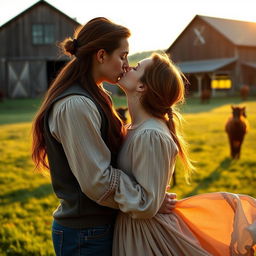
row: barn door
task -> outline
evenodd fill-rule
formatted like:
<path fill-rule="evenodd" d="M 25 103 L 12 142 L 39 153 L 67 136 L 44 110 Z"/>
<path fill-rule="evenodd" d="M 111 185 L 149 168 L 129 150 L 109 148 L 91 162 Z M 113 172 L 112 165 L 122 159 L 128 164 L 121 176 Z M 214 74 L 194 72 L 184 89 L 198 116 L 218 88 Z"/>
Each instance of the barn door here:
<path fill-rule="evenodd" d="M 33 97 L 42 95 L 47 89 L 47 79 L 46 66 L 46 62 L 44 61 L 31 61 L 30 66 L 31 87 L 31 96 Z"/>
<path fill-rule="evenodd" d="M 0 58 L 0 100 L 1 102 L 1 97 L 6 96 L 7 91 L 6 76 L 6 64 L 5 59 L 1 58 L 3 59 Z"/>
<path fill-rule="evenodd" d="M 46 61 L 8 61 L 8 91 L 9 97 L 14 98 L 28 98 L 38 96 L 43 94 L 47 89 L 46 65 Z"/>
<path fill-rule="evenodd" d="M 9 83 L 8 88 L 8 93 L 11 98 L 24 98 L 29 97 L 30 88 L 29 81 L 29 62 L 27 61 L 9 61 L 8 64 L 8 79 Z"/>

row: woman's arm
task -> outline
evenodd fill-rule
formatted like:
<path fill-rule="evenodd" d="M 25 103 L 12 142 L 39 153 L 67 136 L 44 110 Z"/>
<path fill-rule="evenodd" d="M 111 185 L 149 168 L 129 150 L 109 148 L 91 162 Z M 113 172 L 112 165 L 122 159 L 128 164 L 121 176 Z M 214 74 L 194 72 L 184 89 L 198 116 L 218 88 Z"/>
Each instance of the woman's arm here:
<path fill-rule="evenodd" d="M 53 110 L 49 118 L 49 125 L 51 133 L 55 138 L 55 139 L 61 143 L 71 169 L 79 184 L 83 193 L 87 195 L 91 199 L 95 201 L 99 200 L 105 192 L 109 190 L 116 182 L 119 178 L 120 174 L 120 170 L 110 167 L 111 153 L 105 143 L 101 136 L 101 117 L 95 104 L 89 99 L 83 96 L 74 95 L 63 99 L 55 103 Z M 118 205 L 113 201 L 111 205 L 112 208 L 118 208 Z"/>

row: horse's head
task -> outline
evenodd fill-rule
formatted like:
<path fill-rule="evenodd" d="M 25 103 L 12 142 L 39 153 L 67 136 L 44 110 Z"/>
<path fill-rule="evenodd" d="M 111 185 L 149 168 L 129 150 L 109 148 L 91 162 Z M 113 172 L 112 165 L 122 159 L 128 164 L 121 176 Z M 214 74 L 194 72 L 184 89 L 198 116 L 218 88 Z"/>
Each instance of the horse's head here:
<path fill-rule="evenodd" d="M 238 118 L 242 117 L 242 116 L 246 118 L 246 107 L 239 107 L 231 106 L 233 115 L 234 118 Z"/>

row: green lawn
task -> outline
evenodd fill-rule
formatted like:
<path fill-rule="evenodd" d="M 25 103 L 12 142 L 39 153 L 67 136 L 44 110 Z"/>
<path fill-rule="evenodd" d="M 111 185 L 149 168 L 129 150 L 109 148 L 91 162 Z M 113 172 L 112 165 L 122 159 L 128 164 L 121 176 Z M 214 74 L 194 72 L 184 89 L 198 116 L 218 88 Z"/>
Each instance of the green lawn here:
<path fill-rule="evenodd" d="M 52 218 L 51 213 L 56 207 L 58 203 L 52 191 L 49 179 L 35 172 L 33 164 L 30 158 L 30 138 L 31 120 L 41 101 L 37 100 L 10 100 L 0 103 L 0 201 L 0 256 L 53 255 L 50 230 Z M 192 177 L 191 185 L 186 184 L 178 164 L 176 169 L 178 185 L 172 189 L 181 198 L 194 194 L 217 191 L 225 191 L 248 194 L 256 198 L 256 175 L 256 99 L 251 99 L 243 103 L 237 98 L 221 98 L 212 100 L 210 104 L 200 104 L 198 99 L 190 99 L 183 107 L 185 122 L 185 133 L 189 142 L 192 157 L 197 163 L 197 171 Z M 242 149 L 241 159 L 233 162 L 229 157 L 229 149 L 227 137 L 224 131 L 225 122 L 230 114 L 230 105 L 239 103 L 245 105 L 250 126 L 249 132 L 246 136 Z M 126 101 L 124 97 L 113 98 L 116 106 L 124 105 Z"/>
<path fill-rule="evenodd" d="M 4 124 L 8 124 L 26 122 L 31 122 L 35 113 L 40 105 L 41 101 L 42 100 L 37 98 L 35 99 L 24 99 L 6 100 L 2 102 L 0 102 L 0 125 Z M 126 100 L 124 96 L 122 97 L 114 97 L 114 102 L 116 106 L 126 105 Z"/>

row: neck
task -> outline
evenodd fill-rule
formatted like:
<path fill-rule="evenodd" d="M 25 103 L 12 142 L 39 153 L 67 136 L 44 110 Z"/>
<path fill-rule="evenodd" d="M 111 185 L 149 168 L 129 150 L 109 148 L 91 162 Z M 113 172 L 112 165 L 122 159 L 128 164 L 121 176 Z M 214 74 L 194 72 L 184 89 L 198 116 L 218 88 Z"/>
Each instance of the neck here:
<path fill-rule="evenodd" d="M 100 86 L 104 80 L 101 75 L 99 71 L 99 65 L 95 59 L 94 57 L 92 63 L 92 68 L 91 70 L 92 74 L 91 74 L 94 81 L 98 86 Z"/>
<path fill-rule="evenodd" d="M 103 80 L 102 78 L 101 80 L 101 78 L 97 72 L 93 71 L 92 74 L 93 79 L 95 83 L 99 86 L 102 84 Z"/>
<path fill-rule="evenodd" d="M 153 117 L 153 116 L 147 113 L 143 108 L 139 100 L 139 97 L 136 95 L 127 95 L 127 99 L 128 107 L 131 119 L 131 127 L 134 128 L 138 126 L 144 122 L 145 121 Z"/>

